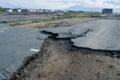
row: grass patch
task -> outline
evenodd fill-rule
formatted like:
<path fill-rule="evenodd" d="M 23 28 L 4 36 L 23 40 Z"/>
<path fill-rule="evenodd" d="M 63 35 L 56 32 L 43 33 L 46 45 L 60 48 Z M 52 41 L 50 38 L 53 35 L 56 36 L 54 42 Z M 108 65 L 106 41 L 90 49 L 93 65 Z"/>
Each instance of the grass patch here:
<path fill-rule="evenodd" d="M 7 26 L 14 26 L 25 25 L 30 24 L 30 22 L 23 22 L 19 23 L 9 23 L 5 25 Z"/>
<path fill-rule="evenodd" d="M 95 17 L 100 17 L 102 15 L 100 13 L 90 12 L 67 12 L 65 13 L 60 17 L 65 18 L 77 18 L 82 17 L 82 18 Z"/>
<path fill-rule="evenodd" d="M 66 12 L 61 15 L 60 15 L 56 17 L 49 18 L 45 19 L 40 19 L 34 20 L 30 22 L 19 22 L 11 23 L 7 23 L 6 26 L 17 26 L 26 25 L 34 23 L 48 22 L 60 20 L 67 18 L 71 19 L 74 18 L 86 18 L 95 17 L 99 17 L 102 15 L 100 13 L 90 12 L 74 12 L 70 11 L 72 12 Z"/>
<path fill-rule="evenodd" d="M 22 22 L 10 23 L 6 24 L 6 26 L 15 26 L 26 25 L 34 23 L 47 22 L 59 20 L 61 19 L 56 18 L 52 17 L 54 18 L 44 19 L 34 20 L 30 22 Z"/>
<path fill-rule="evenodd" d="M 64 18 L 72 18 L 85 17 L 90 17 L 90 15 L 86 13 L 82 12 L 69 12 L 65 13 L 61 16 Z"/>
<path fill-rule="evenodd" d="M 52 21 L 61 20 L 57 18 L 52 17 L 54 18 L 45 19 L 33 20 L 32 23 L 36 23 L 43 22 L 48 22 Z"/>

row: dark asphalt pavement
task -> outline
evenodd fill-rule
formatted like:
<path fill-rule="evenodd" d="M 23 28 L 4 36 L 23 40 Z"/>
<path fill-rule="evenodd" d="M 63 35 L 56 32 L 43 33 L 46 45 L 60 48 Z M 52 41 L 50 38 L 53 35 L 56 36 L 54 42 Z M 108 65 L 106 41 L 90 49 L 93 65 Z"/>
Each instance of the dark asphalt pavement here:
<path fill-rule="evenodd" d="M 11 74 L 16 71 L 16 69 L 22 65 L 22 63 L 25 58 L 26 57 L 30 56 L 40 50 L 40 46 L 41 48 L 43 41 L 44 43 L 44 40 L 47 36 L 44 35 L 39 33 L 39 30 L 34 28 L 13 27 L 6 27 L 2 25 L 0 25 L 0 80 L 7 79 L 9 79 Z"/>

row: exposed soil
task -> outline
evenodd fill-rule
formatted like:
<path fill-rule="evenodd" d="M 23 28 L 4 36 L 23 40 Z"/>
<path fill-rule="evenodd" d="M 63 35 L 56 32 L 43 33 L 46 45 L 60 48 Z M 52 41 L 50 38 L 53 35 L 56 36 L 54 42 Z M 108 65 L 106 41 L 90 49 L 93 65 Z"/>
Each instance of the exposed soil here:
<path fill-rule="evenodd" d="M 55 39 L 49 38 L 47 39 L 46 39 L 42 47 L 40 52 L 30 58 L 29 59 L 23 67 L 17 72 L 16 73 L 11 80 L 120 80 L 120 60 L 116 57 L 119 55 L 115 55 L 116 53 L 119 54 L 119 52 L 111 52 L 111 54 L 115 54 L 111 56 L 111 57 L 105 54 L 109 54 L 110 52 L 99 51 L 95 51 L 86 49 L 77 48 L 74 46 L 71 45 L 73 44 L 69 41 L 71 40 L 61 39 Z"/>

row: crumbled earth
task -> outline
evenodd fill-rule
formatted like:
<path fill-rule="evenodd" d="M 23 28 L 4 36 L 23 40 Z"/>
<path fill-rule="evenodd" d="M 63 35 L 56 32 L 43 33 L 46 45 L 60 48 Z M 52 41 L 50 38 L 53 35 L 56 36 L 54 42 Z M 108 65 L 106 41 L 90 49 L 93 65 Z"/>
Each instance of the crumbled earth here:
<path fill-rule="evenodd" d="M 35 58 L 28 62 L 22 68 L 16 72 L 11 80 L 120 80 L 120 61 L 116 56 L 118 55 L 109 56 L 111 55 L 105 55 L 110 53 L 109 52 L 99 51 L 95 51 L 87 49 L 81 49 L 71 45 L 73 44 L 69 41 L 71 40 L 63 39 L 55 39 L 49 38 L 47 39 L 46 39 L 41 49 L 41 51 L 36 54 Z M 113 53 L 115 53 L 114 51 Z"/>

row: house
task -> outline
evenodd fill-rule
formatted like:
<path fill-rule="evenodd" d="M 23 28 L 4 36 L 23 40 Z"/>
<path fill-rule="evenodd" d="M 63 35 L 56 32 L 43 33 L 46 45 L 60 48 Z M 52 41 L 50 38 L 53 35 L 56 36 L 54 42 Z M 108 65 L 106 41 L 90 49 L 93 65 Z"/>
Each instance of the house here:
<path fill-rule="evenodd" d="M 13 13 L 13 9 L 8 9 L 10 10 L 6 10 L 6 12 Z"/>
<path fill-rule="evenodd" d="M 102 13 L 107 14 L 105 13 L 109 14 L 113 13 L 113 9 L 107 8 L 103 9 L 102 8 Z"/>
<path fill-rule="evenodd" d="M 6 13 L 19 13 L 23 10 L 20 9 L 16 9 L 7 8 L 3 9 L 3 12 Z"/>
<path fill-rule="evenodd" d="M 18 9 L 13 9 L 13 13 L 18 13 Z"/>
<path fill-rule="evenodd" d="M 30 11 L 27 9 L 22 9 L 21 11 L 22 13 L 26 13 Z"/>
<path fill-rule="evenodd" d="M 34 13 L 38 11 L 35 9 L 30 9 L 29 12 L 30 12 Z"/>
<path fill-rule="evenodd" d="M 18 11 L 20 14 L 22 10 L 20 9 L 18 9 Z"/>
<path fill-rule="evenodd" d="M 3 11 L 5 13 L 13 13 L 13 9 L 4 8 Z"/>

